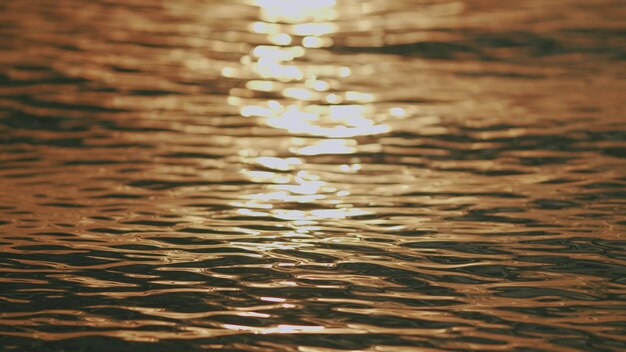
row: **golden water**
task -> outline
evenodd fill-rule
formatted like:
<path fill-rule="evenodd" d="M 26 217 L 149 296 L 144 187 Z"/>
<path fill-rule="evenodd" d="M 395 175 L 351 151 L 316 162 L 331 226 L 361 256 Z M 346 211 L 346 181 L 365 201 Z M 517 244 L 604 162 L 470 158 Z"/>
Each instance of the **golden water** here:
<path fill-rule="evenodd" d="M 32 0 L 0 2 L 0 351 L 301 351 L 614 351 L 626 349 L 626 121 L 624 109 L 626 5 L 620 0 L 445 1 L 441 0 L 175 0 Z"/>

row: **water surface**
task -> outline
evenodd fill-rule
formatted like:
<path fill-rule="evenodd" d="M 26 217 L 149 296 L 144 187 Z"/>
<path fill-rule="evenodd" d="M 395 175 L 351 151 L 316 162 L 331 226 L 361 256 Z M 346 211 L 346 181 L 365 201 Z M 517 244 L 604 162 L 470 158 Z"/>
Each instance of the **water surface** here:
<path fill-rule="evenodd" d="M 616 351 L 626 349 L 626 119 L 623 115 L 626 47 L 626 5 L 620 0 L 502 1 L 384 0 L 227 0 L 33 0 L 0 2 L 0 350 L 9 351 L 424 351 Z"/>

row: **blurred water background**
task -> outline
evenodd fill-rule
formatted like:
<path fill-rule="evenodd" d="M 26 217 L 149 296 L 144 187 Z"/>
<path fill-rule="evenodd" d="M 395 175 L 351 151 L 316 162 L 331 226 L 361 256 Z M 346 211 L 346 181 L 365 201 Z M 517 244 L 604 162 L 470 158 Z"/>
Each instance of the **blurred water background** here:
<path fill-rule="evenodd" d="M 0 351 L 341 351 L 617 351 L 626 349 L 626 119 L 624 112 L 626 69 L 626 2 L 619 0 L 463 0 L 248 0 L 31 0 L 0 2 Z"/>

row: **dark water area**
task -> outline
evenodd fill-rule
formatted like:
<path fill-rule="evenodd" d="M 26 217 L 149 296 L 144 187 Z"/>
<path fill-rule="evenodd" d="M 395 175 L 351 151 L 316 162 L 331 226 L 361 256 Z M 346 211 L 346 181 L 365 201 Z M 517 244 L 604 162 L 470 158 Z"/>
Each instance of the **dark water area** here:
<path fill-rule="evenodd" d="M 0 2 L 0 351 L 526 351 L 626 351 L 626 23 L 626 3 L 621 0 L 474 0 L 284 0 L 22 0 Z"/>

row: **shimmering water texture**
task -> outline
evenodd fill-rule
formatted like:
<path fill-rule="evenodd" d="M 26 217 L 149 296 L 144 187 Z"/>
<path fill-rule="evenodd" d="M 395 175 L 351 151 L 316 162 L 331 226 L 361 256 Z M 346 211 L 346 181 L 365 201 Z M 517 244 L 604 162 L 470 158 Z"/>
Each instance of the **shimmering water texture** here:
<path fill-rule="evenodd" d="M 390 351 L 626 351 L 626 118 L 624 114 L 626 71 L 626 2 L 619 0 L 463 0 L 246 0 L 18 0 L 0 2 L 0 351 L 8 351 Z"/>

